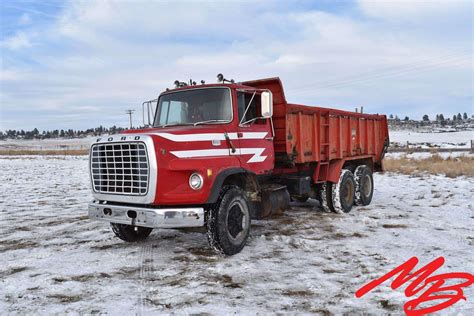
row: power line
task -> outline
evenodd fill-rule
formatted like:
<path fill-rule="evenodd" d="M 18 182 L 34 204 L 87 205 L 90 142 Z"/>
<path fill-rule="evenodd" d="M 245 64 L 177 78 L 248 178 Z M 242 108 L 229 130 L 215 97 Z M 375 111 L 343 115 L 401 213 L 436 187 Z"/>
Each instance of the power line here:
<path fill-rule="evenodd" d="M 336 82 L 343 80 L 357 79 L 365 76 L 369 76 L 376 75 L 380 73 L 400 70 L 400 68 L 407 67 L 417 66 L 421 64 L 426 64 L 433 61 L 441 60 L 464 55 L 472 53 L 472 50 L 460 49 L 462 50 L 454 50 L 447 54 L 425 59 L 420 59 L 414 62 L 404 64 L 397 66 L 384 67 L 374 71 L 370 71 L 365 73 L 354 74 L 337 78 L 331 81 L 320 81 L 315 84 L 324 84 Z M 299 87 L 301 88 L 305 88 L 305 84 Z M 314 84 L 311 84 L 309 86 L 313 88 Z"/>
<path fill-rule="evenodd" d="M 424 65 L 437 61 L 445 59 L 453 58 L 461 56 L 472 53 L 472 50 L 464 50 L 456 50 L 446 55 L 443 55 L 432 58 L 418 60 L 412 63 L 409 63 L 398 66 L 385 67 L 374 71 L 341 77 L 331 81 L 321 81 L 314 84 L 306 85 L 307 87 L 312 88 L 316 85 L 323 85 L 337 83 L 348 80 L 355 79 L 359 79 L 365 76 L 372 77 L 370 76 L 378 75 L 388 72 L 399 71 L 404 68 L 415 67 L 420 65 Z M 305 89 L 305 85 L 299 87 Z"/>
<path fill-rule="evenodd" d="M 324 81 L 298 89 L 290 90 L 289 93 L 296 94 L 306 94 L 304 93 L 327 88 L 332 88 L 346 86 L 356 84 L 354 83 L 368 82 L 385 77 L 395 77 L 413 72 L 421 72 L 433 70 L 433 68 L 441 69 L 459 61 L 467 57 L 466 55 L 472 54 L 472 51 L 466 51 L 442 56 L 434 58 L 417 61 L 417 62 L 400 66 L 390 67 L 384 68 L 385 71 L 377 71 L 360 74 L 357 74 L 330 81 Z"/>
<path fill-rule="evenodd" d="M 374 79 L 378 79 L 382 77 L 386 77 L 402 75 L 416 71 L 421 72 L 431 70 L 430 68 L 442 68 L 439 66 L 443 66 L 455 63 L 465 58 L 465 57 L 458 56 L 457 58 L 451 59 L 441 60 L 434 64 L 421 64 L 408 67 L 403 66 L 396 70 L 368 73 L 365 77 L 363 74 L 359 75 L 354 75 L 349 77 L 345 80 L 335 80 L 331 81 L 323 82 L 319 85 L 317 84 L 307 88 L 299 89 L 292 90 L 293 93 L 297 94 L 308 91 L 325 88 L 330 88 L 349 85 L 363 81 L 371 81 Z M 469 53 L 465 53 L 465 55 Z"/>
<path fill-rule="evenodd" d="M 45 17 L 57 19 L 56 18 L 59 16 L 51 14 L 50 14 L 43 11 L 37 9 L 33 9 L 29 8 L 16 6 L 8 4 L 9 5 L 4 5 L 4 8 L 7 8 L 16 10 L 35 14 L 39 14 Z"/>
<path fill-rule="evenodd" d="M 126 114 L 130 115 L 129 116 L 130 129 L 132 129 L 132 115 L 134 111 L 135 113 L 135 110 L 126 110 L 126 112 L 125 110 Z"/>
<path fill-rule="evenodd" d="M 308 88 L 304 90 L 300 90 L 296 91 L 294 89 L 292 94 L 298 95 L 301 94 L 306 94 L 315 91 L 324 89 L 339 88 L 343 87 L 352 86 L 363 83 L 370 83 L 381 79 L 388 78 L 394 78 L 403 76 L 412 73 L 421 73 L 429 71 L 434 71 L 443 69 L 451 67 L 454 64 L 451 62 L 444 62 L 446 63 L 441 63 L 435 66 L 429 66 L 421 67 L 414 69 L 402 71 L 396 73 L 386 74 L 382 74 L 372 77 L 366 78 L 362 78 L 355 80 L 344 82 L 330 84 L 323 86 L 317 86 L 313 88 Z"/>

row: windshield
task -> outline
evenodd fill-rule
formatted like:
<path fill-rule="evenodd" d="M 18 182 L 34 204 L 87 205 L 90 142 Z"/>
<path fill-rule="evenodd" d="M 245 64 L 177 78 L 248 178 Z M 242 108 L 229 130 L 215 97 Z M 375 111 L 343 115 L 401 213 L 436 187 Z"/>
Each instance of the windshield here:
<path fill-rule="evenodd" d="M 154 127 L 160 127 L 172 125 L 194 125 L 221 122 L 230 122 L 232 119 L 232 111 L 230 94 L 230 90 L 226 88 L 207 88 L 203 89 L 196 89 L 163 94 L 159 99 L 154 123 Z"/>

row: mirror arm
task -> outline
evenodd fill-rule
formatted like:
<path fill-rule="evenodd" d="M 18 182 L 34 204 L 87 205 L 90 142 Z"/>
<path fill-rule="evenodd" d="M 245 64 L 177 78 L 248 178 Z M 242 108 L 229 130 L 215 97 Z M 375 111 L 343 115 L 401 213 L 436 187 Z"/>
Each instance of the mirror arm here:
<path fill-rule="evenodd" d="M 155 114 L 153 110 L 153 102 L 156 101 L 156 108 L 158 105 L 158 99 L 156 99 L 152 100 L 146 101 L 142 103 L 142 120 L 144 127 L 151 127 L 152 125 L 152 120 L 154 120 L 155 116 Z M 146 109 L 145 108 L 146 105 Z M 146 110 L 146 114 L 145 113 Z"/>
<path fill-rule="evenodd" d="M 152 125 L 150 123 L 150 103 L 152 102 L 148 103 L 147 104 L 147 116 L 148 120 L 147 123 L 148 121 L 148 126 Z"/>
<path fill-rule="evenodd" d="M 239 124 L 241 125 L 245 125 L 255 121 L 259 119 L 266 119 L 263 117 L 255 117 L 257 118 L 253 118 L 245 122 Z"/>
<path fill-rule="evenodd" d="M 264 139 L 269 140 L 273 140 L 275 138 L 275 134 L 273 121 L 272 117 L 269 118 L 270 122 L 272 135 L 271 137 L 267 137 Z"/>
<path fill-rule="evenodd" d="M 147 127 L 147 124 L 145 122 L 145 103 L 147 102 L 143 102 L 142 105 L 142 120 L 144 127 Z"/>

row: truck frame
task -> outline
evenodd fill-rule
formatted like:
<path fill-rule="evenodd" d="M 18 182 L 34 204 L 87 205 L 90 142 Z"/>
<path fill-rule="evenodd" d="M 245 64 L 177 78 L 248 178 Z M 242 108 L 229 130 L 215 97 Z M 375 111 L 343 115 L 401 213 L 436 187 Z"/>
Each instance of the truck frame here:
<path fill-rule="evenodd" d="M 143 240 L 156 228 L 205 227 L 210 245 L 218 252 L 231 255 L 241 252 L 248 238 L 252 219 L 262 219 L 282 212 L 289 206 L 290 200 L 305 201 L 310 198 L 318 200 L 327 212 L 348 213 L 354 205 L 367 205 L 371 202 L 374 190 L 373 173 L 383 171 L 382 161 L 389 143 L 386 115 L 373 115 L 320 107 L 287 103 L 280 78 L 272 78 L 235 83 L 218 75 L 220 83 L 195 85 L 192 81 L 188 84 L 176 81 L 176 88 L 164 91 L 157 99 L 145 103 L 144 118 L 148 118 L 146 128 L 128 131 L 122 134 L 100 137 L 90 146 L 90 174 L 94 199 L 89 205 L 89 218 L 111 223 L 113 232 L 122 240 L 130 242 Z"/>

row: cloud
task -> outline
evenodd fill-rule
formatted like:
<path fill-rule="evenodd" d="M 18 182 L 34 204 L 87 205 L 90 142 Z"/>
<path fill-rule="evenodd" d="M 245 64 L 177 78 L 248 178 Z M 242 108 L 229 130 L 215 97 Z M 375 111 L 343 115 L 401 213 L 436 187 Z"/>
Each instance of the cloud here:
<path fill-rule="evenodd" d="M 383 19 L 402 21 L 411 20 L 413 21 L 429 17 L 445 17 L 448 15 L 464 12 L 467 10 L 472 10 L 472 2 L 464 0 L 451 0 L 447 1 L 433 0 L 414 1 L 408 0 L 388 1 L 366 0 L 359 0 L 358 3 L 359 7 L 365 14 Z"/>
<path fill-rule="evenodd" d="M 23 26 L 31 24 L 32 20 L 29 14 L 27 13 L 23 13 L 18 20 L 18 24 Z"/>
<path fill-rule="evenodd" d="M 364 104 L 366 111 L 414 116 L 441 109 L 449 104 L 455 112 L 468 111 L 472 103 L 472 49 L 468 40 L 472 34 L 469 26 L 470 16 L 449 14 L 458 8 L 454 5 L 450 10 L 427 9 L 417 4 L 415 8 L 392 2 L 392 13 L 389 5 L 360 1 L 349 11 L 341 13 L 282 2 L 227 2 L 217 6 L 215 2 L 162 2 L 146 1 L 137 3 L 125 1 L 71 1 L 51 20 L 38 26 L 35 18 L 30 28 L 22 29 L 1 43 L 6 50 L 2 72 L 2 104 L 6 104 L 3 119 L 11 127 L 28 128 L 35 124 L 60 128 L 72 126 L 84 128 L 101 124 L 127 125 L 124 109 L 133 108 L 139 111 L 141 102 L 155 97 L 176 79 L 214 82 L 217 72 L 240 81 L 280 75 L 285 86 L 287 99 L 294 102 L 328 106 L 351 110 Z M 19 100 L 28 105 L 28 111 L 10 110 Z M 419 26 L 396 20 L 397 15 L 411 17 Z M 443 21 L 444 29 L 456 29 L 455 33 L 445 34 L 439 27 L 439 21 Z M 73 115 L 75 121 L 67 123 L 60 119 L 60 115 Z"/>
<path fill-rule="evenodd" d="M 7 48 L 11 50 L 18 50 L 31 47 L 32 46 L 29 35 L 23 31 L 19 31 L 15 35 L 8 38 L 1 42 L 1 46 Z"/>

